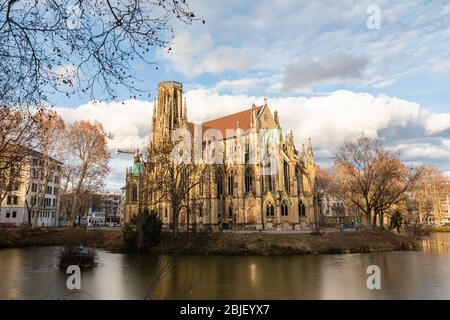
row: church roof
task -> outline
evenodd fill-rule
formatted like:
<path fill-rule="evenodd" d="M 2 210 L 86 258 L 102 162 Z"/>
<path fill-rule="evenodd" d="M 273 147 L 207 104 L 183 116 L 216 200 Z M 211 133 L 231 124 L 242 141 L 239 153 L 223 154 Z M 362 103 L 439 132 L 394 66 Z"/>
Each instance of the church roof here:
<path fill-rule="evenodd" d="M 201 123 L 203 133 L 209 129 L 216 129 L 220 130 L 224 138 L 226 138 L 227 130 L 231 129 L 236 130 L 237 128 L 237 124 L 239 121 L 239 128 L 244 131 L 250 129 L 251 125 L 252 108 L 250 108 L 245 110 L 217 118 Z M 192 135 L 194 133 L 194 129 L 197 124 L 192 123 L 188 121 L 188 126 Z M 256 111 L 259 112 L 263 106 L 256 106 Z"/>

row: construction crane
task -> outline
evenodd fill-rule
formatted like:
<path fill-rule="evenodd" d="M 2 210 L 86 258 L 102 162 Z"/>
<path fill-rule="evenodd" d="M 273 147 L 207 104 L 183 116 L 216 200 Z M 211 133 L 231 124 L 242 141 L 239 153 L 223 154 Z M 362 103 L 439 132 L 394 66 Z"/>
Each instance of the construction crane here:
<path fill-rule="evenodd" d="M 134 149 L 126 148 L 116 148 L 116 154 L 128 154 L 139 155 L 139 148 Z"/>
<path fill-rule="evenodd" d="M 132 149 L 130 148 L 116 148 L 116 154 L 128 154 L 133 155 L 133 158 L 134 162 L 140 162 L 141 160 L 142 155 L 140 152 L 139 148 Z"/>

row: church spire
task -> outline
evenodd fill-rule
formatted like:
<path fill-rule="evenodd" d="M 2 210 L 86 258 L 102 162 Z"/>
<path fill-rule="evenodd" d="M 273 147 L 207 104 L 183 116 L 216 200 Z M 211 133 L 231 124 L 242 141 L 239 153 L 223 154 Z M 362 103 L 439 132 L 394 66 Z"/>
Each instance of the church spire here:
<path fill-rule="evenodd" d="M 302 155 L 301 157 L 304 163 L 306 163 L 306 157 L 305 146 L 306 145 L 302 144 Z"/>
<path fill-rule="evenodd" d="M 312 148 L 311 138 L 308 138 L 308 159 L 310 163 L 314 163 L 314 156 Z"/>

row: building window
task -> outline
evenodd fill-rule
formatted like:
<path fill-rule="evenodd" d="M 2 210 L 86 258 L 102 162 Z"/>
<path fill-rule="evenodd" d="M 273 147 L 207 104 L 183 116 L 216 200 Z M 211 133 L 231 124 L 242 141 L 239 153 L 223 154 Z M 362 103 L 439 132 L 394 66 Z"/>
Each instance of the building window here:
<path fill-rule="evenodd" d="M 233 187 L 234 182 L 234 178 L 232 174 L 230 174 L 228 178 L 228 193 L 229 195 L 233 195 L 233 193 L 234 185 Z"/>
<path fill-rule="evenodd" d="M 249 154 L 250 152 L 249 147 L 249 143 L 246 143 L 245 146 L 245 150 L 244 159 L 245 163 L 248 163 L 249 161 Z"/>
<path fill-rule="evenodd" d="M 286 192 L 289 192 L 290 188 L 290 180 L 289 163 L 286 161 L 284 161 L 284 185 Z"/>
<path fill-rule="evenodd" d="M 229 207 L 228 214 L 229 212 L 229 217 L 232 217 L 233 215 L 233 211 L 231 207 Z"/>
<path fill-rule="evenodd" d="M 299 206 L 299 215 L 301 216 L 305 216 L 306 214 L 306 210 L 305 206 L 300 199 L 299 203 L 298 208 Z"/>
<path fill-rule="evenodd" d="M 297 166 L 295 169 L 296 180 L 297 188 L 297 193 L 299 194 L 301 193 L 303 188 L 302 185 L 303 185 L 301 172 L 299 168 Z"/>
<path fill-rule="evenodd" d="M 132 202 L 137 202 L 138 200 L 138 193 L 137 186 L 133 186 L 132 189 Z"/>
<path fill-rule="evenodd" d="M 17 205 L 18 203 L 18 197 L 16 196 L 8 196 L 7 199 L 7 205 Z"/>
<path fill-rule="evenodd" d="M 217 196 L 218 198 L 222 198 L 223 197 L 223 193 L 222 176 L 220 173 L 216 175 L 217 185 Z"/>
<path fill-rule="evenodd" d="M 251 192 L 252 190 L 252 183 L 253 179 L 252 174 L 252 170 L 250 167 L 246 169 L 245 174 L 245 191 L 247 192 Z"/>
<path fill-rule="evenodd" d="M 37 184 L 33 183 L 32 186 L 32 192 L 37 192 Z"/>
<path fill-rule="evenodd" d="M 16 211 L 12 211 L 12 218 L 16 218 L 17 216 L 17 212 Z"/>
<path fill-rule="evenodd" d="M 6 211 L 6 215 L 5 216 L 6 218 L 10 218 L 10 214 L 12 214 L 8 211 Z"/>
<path fill-rule="evenodd" d="M 288 207 L 287 203 L 283 201 L 281 205 L 281 216 L 288 216 Z"/>
<path fill-rule="evenodd" d="M 272 204 L 267 204 L 266 209 L 266 216 L 273 217 L 275 214 L 274 205 Z"/>

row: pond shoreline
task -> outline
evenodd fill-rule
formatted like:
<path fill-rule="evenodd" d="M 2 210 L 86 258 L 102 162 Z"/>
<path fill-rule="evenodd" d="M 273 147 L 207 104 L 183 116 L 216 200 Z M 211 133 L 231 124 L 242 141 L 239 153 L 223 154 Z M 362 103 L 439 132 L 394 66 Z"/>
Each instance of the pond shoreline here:
<path fill-rule="evenodd" d="M 385 231 L 372 232 L 368 231 L 360 232 L 329 232 L 317 235 L 306 233 L 240 233 L 236 232 L 216 233 L 179 234 L 177 241 L 173 239 L 171 234 L 167 232 L 162 232 L 160 241 L 157 245 L 147 248 L 145 252 L 164 254 L 215 255 L 290 255 L 362 253 L 392 251 L 412 251 L 420 249 L 419 243 L 410 237 L 398 235 Z M 121 237 L 121 230 L 106 230 L 74 228 L 66 229 L 34 229 L 0 230 L 0 248 L 13 248 L 39 246 L 77 245 L 81 244 L 113 252 L 127 252 Z"/>

